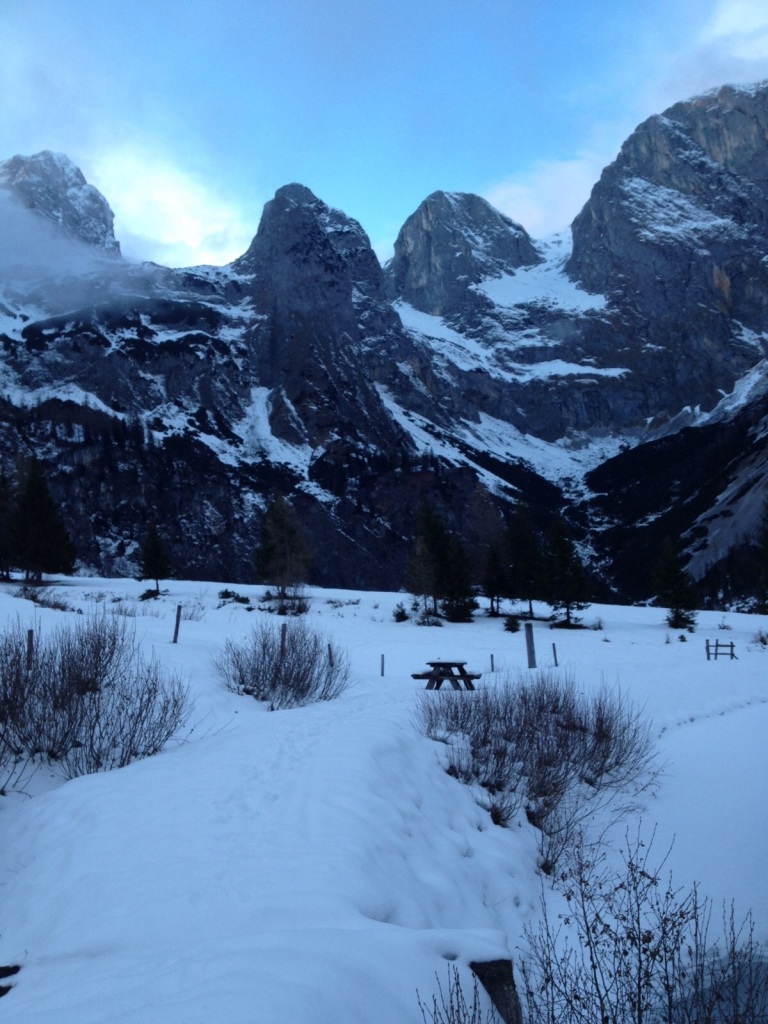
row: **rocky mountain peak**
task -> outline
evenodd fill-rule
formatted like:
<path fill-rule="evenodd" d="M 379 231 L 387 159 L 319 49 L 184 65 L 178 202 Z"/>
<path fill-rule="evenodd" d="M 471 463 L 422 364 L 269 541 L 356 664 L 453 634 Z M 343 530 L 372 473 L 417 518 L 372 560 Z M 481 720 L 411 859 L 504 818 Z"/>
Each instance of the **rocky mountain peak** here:
<path fill-rule="evenodd" d="M 349 297 L 354 287 L 361 293 L 383 298 L 383 274 L 367 235 L 358 222 L 340 211 L 330 207 L 303 185 L 294 183 L 280 188 L 265 206 L 257 233 L 247 252 L 233 264 L 238 271 L 253 274 L 267 286 L 270 293 L 290 305 L 297 303 L 308 308 L 334 302 L 339 289 Z"/>
<path fill-rule="evenodd" d="M 768 227 L 768 83 L 748 88 L 724 87 L 700 97 L 676 104 L 642 123 L 625 141 L 616 160 L 605 169 L 587 204 L 573 223 L 573 252 L 567 271 L 593 292 L 605 292 L 634 286 L 632 266 L 647 280 L 649 260 L 656 264 L 653 277 L 666 282 L 674 263 L 674 278 L 685 277 L 679 260 L 709 252 L 709 301 L 717 304 L 719 283 L 732 276 L 726 263 L 743 263 L 744 255 L 752 249 L 758 265 L 765 251 Z M 738 276 L 745 278 L 743 265 Z"/>
<path fill-rule="evenodd" d="M 402 299 L 420 311 L 435 315 L 446 315 L 464 303 L 468 287 L 488 277 L 497 277 L 521 267 L 539 262 L 540 257 L 524 228 L 492 207 L 487 201 L 474 194 L 437 191 L 426 198 L 404 224 L 395 242 L 393 258 L 386 267 L 387 286 L 391 298 Z"/>
<path fill-rule="evenodd" d="M 0 163 L 0 188 L 9 192 L 18 203 L 61 228 L 67 235 L 111 254 L 119 254 L 119 244 L 115 238 L 113 227 L 114 215 L 103 195 L 93 186 L 88 183 L 79 168 L 66 156 L 46 150 L 26 158 L 18 155 Z"/>

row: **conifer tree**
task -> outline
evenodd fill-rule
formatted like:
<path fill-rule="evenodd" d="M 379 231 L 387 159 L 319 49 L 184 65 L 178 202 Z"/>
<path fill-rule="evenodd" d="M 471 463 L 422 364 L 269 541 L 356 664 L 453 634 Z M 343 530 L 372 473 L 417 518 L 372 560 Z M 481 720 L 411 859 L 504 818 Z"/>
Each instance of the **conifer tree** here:
<path fill-rule="evenodd" d="M 445 523 L 431 504 L 425 500 L 420 507 L 418 520 L 419 527 L 408 569 L 409 587 L 422 604 L 422 621 L 427 622 L 441 613 L 451 621 L 469 621 L 473 610 L 476 606 L 469 563 L 466 553 L 459 539 L 449 531 Z"/>
<path fill-rule="evenodd" d="M 525 505 L 519 504 L 509 524 L 508 534 L 509 556 L 509 568 L 508 597 L 528 601 L 528 618 L 533 619 L 533 600 L 542 596 L 542 562 L 541 543 L 534 531 Z"/>
<path fill-rule="evenodd" d="M 591 587 L 589 578 L 565 523 L 561 518 L 557 516 L 550 530 L 544 562 L 545 579 L 544 584 L 546 599 L 555 612 L 562 610 L 565 614 L 565 626 L 570 627 L 576 623 L 573 613 L 584 609 L 589 603 Z"/>
<path fill-rule="evenodd" d="M 11 516 L 14 503 L 14 492 L 12 484 L 7 474 L 3 468 L 0 472 L 0 579 L 9 580 L 11 571 L 12 557 L 12 552 L 10 531 L 11 525 Z"/>
<path fill-rule="evenodd" d="M 764 613 L 768 610 L 768 499 L 763 505 L 760 523 L 756 539 L 757 554 L 756 565 L 756 586 L 757 610 Z"/>
<path fill-rule="evenodd" d="M 280 613 L 287 611 L 289 602 L 298 587 L 303 581 L 310 563 L 310 553 L 308 544 L 296 513 L 282 494 L 277 492 L 266 511 L 262 521 L 255 563 L 256 572 L 268 586 L 275 588 Z"/>
<path fill-rule="evenodd" d="M 499 616 L 501 599 L 509 594 L 509 575 L 507 529 L 503 516 L 491 499 L 487 490 L 479 485 L 470 500 L 467 517 L 468 525 L 462 535 L 465 549 L 471 556 L 473 571 L 472 582 L 478 586 L 489 602 L 488 615 Z"/>
<path fill-rule="evenodd" d="M 37 583 L 41 581 L 43 573 L 71 573 L 74 567 L 75 549 L 50 492 L 42 470 L 37 460 L 33 460 L 18 493 L 8 521 L 9 554 L 10 560 L 23 570 L 27 581 Z"/>
<path fill-rule="evenodd" d="M 151 523 L 148 528 L 147 533 L 141 547 L 140 557 L 141 561 L 139 579 L 144 580 L 148 579 L 154 580 L 156 593 L 160 594 L 160 580 L 168 578 L 171 573 L 171 564 L 169 552 L 158 531 L 156 524 Z"/>
<path fill-rule="evenodd" d="M 657 604 L 668 609 L 666 620 L 670 628 L 692 630 L 696 622 L 697 595 L 693 577 L 684 567 L 682 559 L 674 543 L 667 537 L 662 546 L 659 559 L 656 565 L 653 580 Z"/>
<path fill-rule="evenodd" d="M 449 535 L 446 540 L 441 566 L 442 585 L 441 590 L 441 610 L 447 620 L 453 622 L 471 622 L 473 610 L 477 607 L 473 589 L 469 564 L 465 551 L 459 539 L 454 535 Z"/>
<path fill-rule="evenodd" d="M 444 557 L 447 546 L 448 532 L 442 520 L 432 505 L 427 500 L 423 500 L 419 508 L 417 533 L 408 567 L 408 585 L 422 605 L 422 617 L 438 616 L 438 603 L 443 595 L 444 583 Z"/>

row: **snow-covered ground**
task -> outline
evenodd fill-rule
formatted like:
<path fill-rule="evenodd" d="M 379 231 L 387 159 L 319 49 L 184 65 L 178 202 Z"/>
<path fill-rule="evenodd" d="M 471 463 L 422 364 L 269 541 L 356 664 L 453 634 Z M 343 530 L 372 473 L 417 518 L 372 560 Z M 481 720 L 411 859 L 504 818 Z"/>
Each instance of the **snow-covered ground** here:
<path fill-rule="evenodd" d="M 188 681 L 196 706 L 183 736 L 158 756 L 117 771 L 63 782 L 45 768 L 26 781 L 25 792 L 0 796 L 0 964 L 22 964 L 13 989 L 0 1003 L 2 1020 L 16 1024 L 421 1024 L 416 992 L 427 1000 L 449 965 L 517 954 L 525 923 L 535 921 L 541 887 L 534 830 L 521 818 L 505 829 L 494 826 L 466 787 L 442 771 L 440 746 L 418 734 L 413 715 L 423 685 L 410 677 L 436 658 L 467 660 L 485 687 L 526 668 L 525 639 L 479 613 L 475 624 L 425 628 L 393 622 L 393 609 L 406 595 L 313 590 L 309 620 L 349 653 L 353 682 L 337 701 L 271 713 L 253 700 L 226 691 L 213 663 L 227 637 L 243 637 L 265 613 L 218 601 L 219 584 L 172 582 L 161 602 L 138 604 L 143 585 L 133 581 L 70 579 L 54 588 L 75 609 L 132 611 L 140 644 Z M 570 672 L 585 692 L 606 683 L 630 694 L 651 716 L 666 774 L 641 816 L 661 855 L 674 839 L 668 865 L 678 886 L 698 881 L 704 894 L 754 912 L 760 941 L 768 940 L 768 880 L 765 869 L 768 826 L 768 653 L 752 640 L 766 621 L 741 614 L 700 613 L 698 631 L 683 642 L 666 628 L 659 609 L 592 606 L 583 619 L 604 628 L 565 633 L 534 625 L 540 667 L 553 665 L 555 643 L 560 673 Z M 8 590 L 0 595 L 0 623 L 21 620 L 44 632 L 74 613 L 35 608 Z M 738 660 L 705 661 L 706 639 L 734 641 Z M 178 645 L 171 642 L 177 603 L 185 608 Z M 260 588 L 236 586 L 257 604 Z"/>

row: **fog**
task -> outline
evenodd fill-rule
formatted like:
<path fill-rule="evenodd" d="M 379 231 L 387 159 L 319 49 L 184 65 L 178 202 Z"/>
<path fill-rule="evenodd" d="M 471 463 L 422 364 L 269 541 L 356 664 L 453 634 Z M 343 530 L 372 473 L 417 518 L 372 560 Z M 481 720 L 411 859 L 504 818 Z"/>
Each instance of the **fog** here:
<path fill-rule="evenodd" d="M 62 230 L 39 214 L 22 206 L 7 192 L 0 188 L 0 270 L 4 279 L 21 280 L 43 276 L 52 276 L 78 274 L 115 265 L 115 258 L 67 236 Z"/>

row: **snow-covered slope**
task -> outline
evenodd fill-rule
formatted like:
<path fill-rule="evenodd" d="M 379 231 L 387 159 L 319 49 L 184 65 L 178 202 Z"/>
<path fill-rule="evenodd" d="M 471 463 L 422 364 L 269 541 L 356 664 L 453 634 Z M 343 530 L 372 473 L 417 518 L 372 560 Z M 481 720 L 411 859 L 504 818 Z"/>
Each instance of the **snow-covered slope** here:
<path fill-rule="evenodd" d="M 350 654 L 353 681 L 338 701 L 276 713 L 224 689 L 213 664 L 227 637 L 242 638 L 266 613 L 218 600 L 218 585 L 176 582 L 154 608 L 137 602 L 140 585 L 129 580 L 65 580 L 54 589 L 74 610 L 55 612 L 0 594 L 3 622 L 17 618 L 45 632 L 73 615 L 111 608 L 133 616 L 141 646 L 187 679 L 196 705 L 186 733 L 158 756 L 114 772 L 63 782 L 46 767 L 0 799 L 0 963 L 22 965 L 0 1007 L 8 1024 L 204 1024 L 270 1022 L 361 1024 L 421 1024 L 416 990 L 426 1003 L 453 964 L 470 990 L 469 961 L 519 956 L 523 926 L 536 920 L 541 889 L 554 910 L 560 909 L 547 879 L 538 874 L 535 831 L 522 816 L 505 828 L 494 826 L 466 787 L 443 771 L 444 748 L 418 734 L 414 711 L 424 685 L 410 678 L 436 656 L 461 658 L 483 675 L 478 686 L 493 687 L 510 673 L 527 672 L 524 635 L 505 633 L 501 621 L 479 616 L 475 624 L 429 629 L 392 621 L 399 594 L 313 591 L 308 621 Z M 551 631 L 535 623 L 538 662 L 589 692 L 607 682 L 645 706 L 666 772 L 641 817 L 644 836 L 654 831 L 659 861 L 673 842 L 668 867 L 680 887 L 697 881 L 716 906 L 734 898 L 738 915 L 752 907 L 761 943 L 768 939 L 768 896 L 764 860 L 768 766 L 764 737 L 768 719 L 764 649 L 752 640 L 764 621 L 758 617 L 701 613 L 699 630 L 684 643 L 669 637 L 659 609 L 593 606 L 585 615 L 602 629 L 556 634 L 559 668 L 554 670 Z M 705 661 L 704 638 L 733 640 L 739 660 Z M 177 645 L 170 643 L 178 603 L 186 610 Z M 256 603 L 260 590 L 240 587 Z"/>

